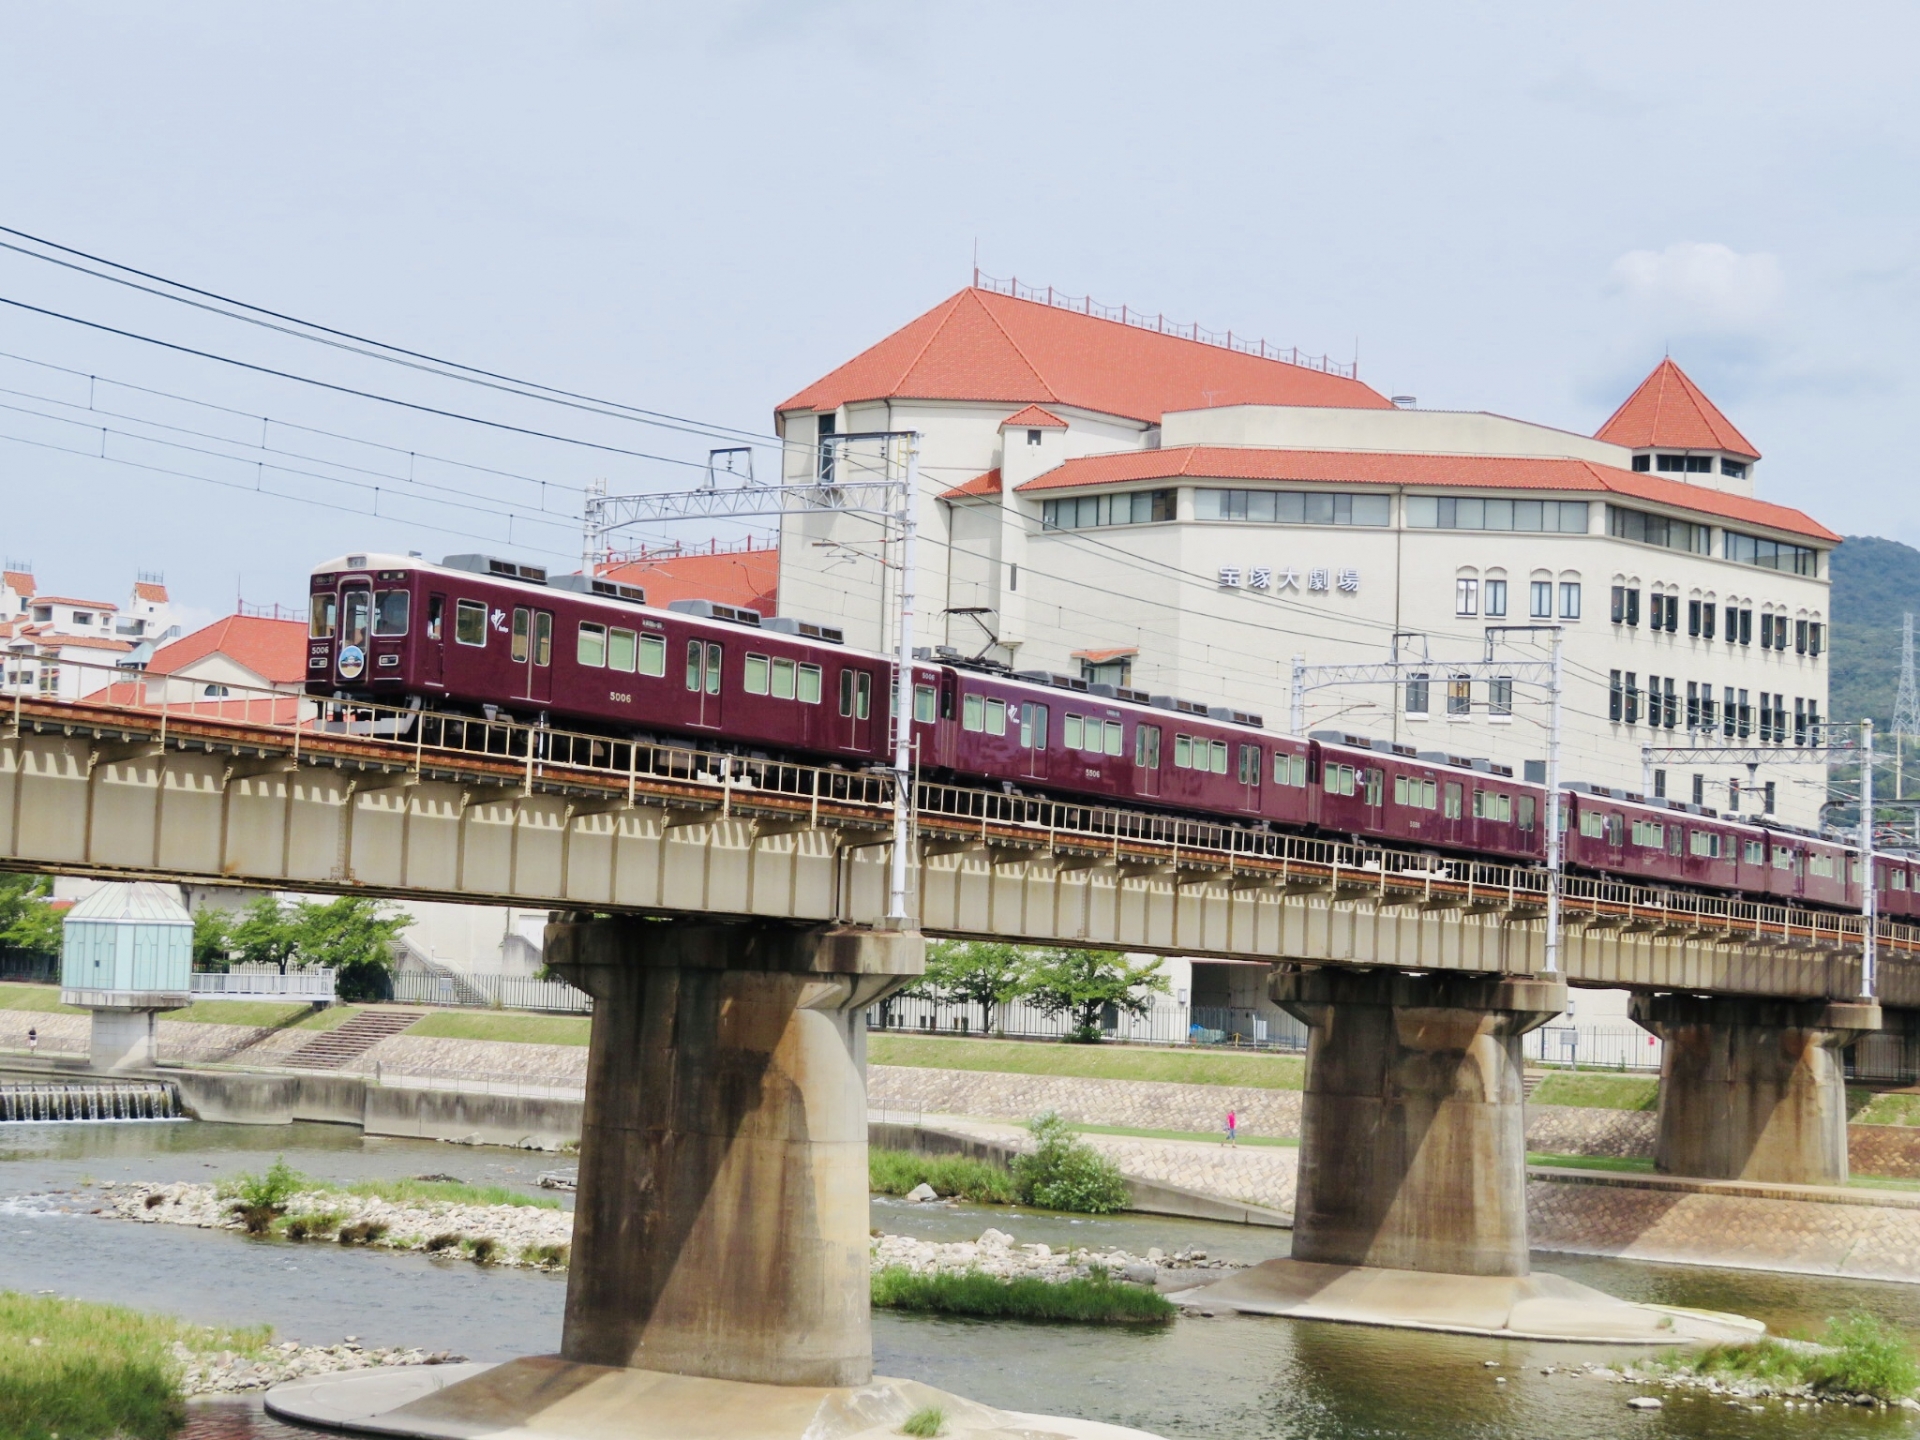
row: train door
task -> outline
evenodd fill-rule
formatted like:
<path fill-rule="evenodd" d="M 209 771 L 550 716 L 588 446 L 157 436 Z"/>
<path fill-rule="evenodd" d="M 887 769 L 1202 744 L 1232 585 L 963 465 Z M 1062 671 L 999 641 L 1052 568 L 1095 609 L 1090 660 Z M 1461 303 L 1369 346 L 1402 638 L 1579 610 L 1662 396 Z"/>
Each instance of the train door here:
<path fill-rule="evenodd" d="M 702 728 L 719 728 L 722 723 L 722 680 L 724 653 L 722 644 L 693 639 L 688 641 L 686 655 L 686 688 L 693 698 L 691 723 Z"/>
<path fill-rule="evenodd" d="M 871 726 L 873 674 L 850 666 L 842 669 L 840 676 L 839 712 L 841 718 L 840 741 L 842 748 L 866 754 L 871 748 Z"/>
<path fill-rule="evenodd" d="M 1157 797 L 1160 793 L 1160 779 L 1162 732 L 1160 726 L 1142 723 L 1136 726 L 1135 737 L 1134 774 L 1135 793 L 1147 797 Z"/>
<path fill-rule="evenodd" d="M 1237 778 L 1241 808 L 1252 811 L 1260 810 L 1260 789 L 1263 758 L 1261 747 L 1245 743 L 1238 745 L 1237 758 Z"/>
<path fill-rule="evenodd" d="M 1369 833 L 1378 836 L 1384 832 L 1385 770 L 1376 766 L 1369 766 L 1363 770 L 1364 785 L 1363 794 L 1366 807 L 1366 826 Z"/>
<path fill-rule="evenodd" d="M 512 618 L 510 658 L 523 672 L 524 685 L 523 698 L 542 704 L 551 701 L 552 677 L 551 663 L 553 618 L 551 612 L 523 607 L 516 607 Z"/>
<path fill-rule="evenodd" d="M 371 620 L 371 592 L 367 584 L 361 582 L 343 590 L 341 596 L 340 638 L 336 650 L 336 669 L 339 680 L 358 683 L 366 678 L 369 664 L 368 651 Z"/>
<path fill-rule="evenodd" d="M 421 677 L 427 684 L 443 684 L 444 637 L 447 597 L 439 592 L 429 595 L 426 628 L 421 655 Z"/>
<path fill-rule="evenodd" d="M 1049 741 L 1049 706 L 1042 704 L 1024 701 L 1020 707 L 1020 739 L 1021 751 L 1020 764 L 1023 775 L 1028 778 L 1043 779 L 1047 776 L 1047 749 Z"/>

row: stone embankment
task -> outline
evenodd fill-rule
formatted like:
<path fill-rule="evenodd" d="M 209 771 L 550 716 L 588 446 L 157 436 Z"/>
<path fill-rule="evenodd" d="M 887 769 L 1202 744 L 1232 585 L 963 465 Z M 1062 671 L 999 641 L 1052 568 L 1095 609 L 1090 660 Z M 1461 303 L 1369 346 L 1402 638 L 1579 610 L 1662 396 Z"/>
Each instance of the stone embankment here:
<path fill-rule="evenodd" d="M 1045 1244 L 1018 1244 L 1011 1235 L 990 1227 L 976 1241 L 938 1242 L 897 1235 L 875 1236 L 870 1249 L 874 1270 L 902 1266 L 918 1274 L 982 1272 L 1003 1279 L 1032 1278 L 1056 1282 L 1088 1277 L 1098 1269 L 1115 1278 L 1146 1285 L 1163 1282 L 1181 1287 L 1202 1283 L 1193 1272 L 1241 1268 L 1209 1257 L 1204 1249 L 1183 1249 L 1169 1254 L 1154 1246 L 1140 1257 L 1118 1249 L 1073 1248 L 1056 1250 Z"/>
<path fill-rule="evenodd" d="M 306 1346 L 290 1341 L 251 1355 L 229 1351 L 195 1352 L 176 1341 L 172 1352 L 182 1368 L 181 1391 L 186 1396 L 243 1392 L 265 1389 L 290 1380 L 378 1367 L 432 1365 L 462 1362 L 467 1357 L 443 1351 L 430 1352 L 417 1348 L 364 1348 L 355 1336 L 333 1346 Z"/>

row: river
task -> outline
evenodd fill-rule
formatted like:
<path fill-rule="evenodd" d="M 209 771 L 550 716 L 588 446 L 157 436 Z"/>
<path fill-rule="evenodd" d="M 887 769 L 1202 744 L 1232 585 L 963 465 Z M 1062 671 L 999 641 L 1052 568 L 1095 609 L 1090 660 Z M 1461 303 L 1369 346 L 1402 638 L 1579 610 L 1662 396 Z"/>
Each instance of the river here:
<path fill-rule="evenodd" d="M 1566 1367 L 1620 1361 L 1619 1348 L 1524 1343 L 1252 1317 L 1186 1318 L 1157 1331 L 993 1324 L 881 1313 L 875 1316 L 876 1367 L 1011 1409 L 1084 1415 L 1180 1438 L 1234 1440 L 1607 1440 L 1903 1437 L 1920 1434 L 1920 1416 L 1837 1407 L 1736 1409 L 1719 1400 L 1669 1395 L 1661 1412 L 1629 1411 L 1630 1388 L 1570 1372 Z M 446 1348 L 483 1360 L 557 1349 L 565 1292 L 564 1276 L 331 1245 L 299 1245 L 91 1216 L 83 1181 L 199 1181 L 285 1159 L 300 1170 L 332 1181 L 435 1173 L 528 1189 L 549 1158 L 509 1150 L 366 1138 L 344 1126 L 249 1127 L 164 1123 L 0 1126 L 0 1287 L 110 1301 L 216 1323 L 270 1323 L 282 1339 Z M 1816 1332 L 1828 1316 L 1861 1308 L 1920 1337 L 1920 1287 L 1542 1255 L 1535 1264 L 1620 1296 L 1733 1311 L 1763 1319 L 1777 1332 Z M 1216 1256 L 1252 1261 L 1287 1252 L 1287 1232 L 1136 1216 L 1079 1219 L 993 1207 L 916 1207 L 876 1198 L 873 1225 L 930 1238 L 971 1238 L 991 1224 L 1023 1242 L 1117 1244 L 1135 1253 L 1200 1245 Z M 254 1403 L 196 1404 L 187 1440 L 305 1440 L 307 1433 L 267 1420 Z"/>

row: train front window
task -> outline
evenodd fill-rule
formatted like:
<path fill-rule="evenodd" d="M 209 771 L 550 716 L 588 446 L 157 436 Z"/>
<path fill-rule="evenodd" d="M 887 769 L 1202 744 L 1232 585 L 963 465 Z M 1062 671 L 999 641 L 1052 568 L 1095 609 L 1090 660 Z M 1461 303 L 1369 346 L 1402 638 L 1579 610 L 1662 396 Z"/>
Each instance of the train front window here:
<path fill-rule="evenodd" d="M 455 636 L 458 643 L 473 646 L 484 646 L 486 642 L 487 626 L 487 606 L 482 602 L 461 600 L 457 602 Z"/>
<path fill-rule="evenodd" d="M 719 694 L 721 689 L 722 646 L 717 643 L 707 643 L 706 648 L 706 670 L 705 691 L 709 694 Z"/>
<path fill-rule="evenodd" d="M 373 632 L 376 636 L 389 637 L 404 636 L 408 630 L 410 611 L 410 593 L 405 590 L 380 591 L 375 598 Z"/>
<path fill-rule="evenodd" d="M 545 611 L 536 613 L 535 627 L 534 662 L 536 666 L 543 667 L 549 666 L 551 662 L 553 616 Z"/>
<path fill-rule="evenodd" d="M 310 616 L 310 638 L 318 639 L 331 638 L 335 633 L 338 601 L 333 593 L 313 595 Z"/>
<path fill-rule="evenodd" d="M 914 692 L 914 723 L 933 723 L 936 718 L 936 692 L 933 686 L 916 686 Z"/>
<path fill-rule="evenodd" d="M 430 598 L 427 631 L 427 637 L 430 641 L 439 642 L 442 638 L 445 601 L 445 597 L 441 595 L 434 595 Z"/>
<path fill-rule="evenodd" d="M 512 662 L 525 663 L 528 659 L 530 651 L 531 621 L 531 611 L 525 608 L 516 608 L 513 612 L 510 655 Z"/>
<path fill-rule="evenodd" d="M 371 593 L 363 588 L 345 591 L 342 598 L 342 639 L 345 644 L 364 647 L 368 638 L 371 603 Z"/>

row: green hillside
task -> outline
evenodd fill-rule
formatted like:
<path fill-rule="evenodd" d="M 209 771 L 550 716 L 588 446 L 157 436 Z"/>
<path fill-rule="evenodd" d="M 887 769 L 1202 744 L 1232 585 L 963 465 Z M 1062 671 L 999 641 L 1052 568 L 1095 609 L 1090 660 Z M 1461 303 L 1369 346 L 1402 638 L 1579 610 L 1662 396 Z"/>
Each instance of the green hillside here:
<path fill-rule="evenodd" d="M 1834 721 L 1851 722 L 1870 714 L 1880 726 L 1889 726 L 1898 684 L 1903 613 L 1912 612 L 1920 618 L 1920 550 L 1890 539 L 1849 536 L 1831 555 L 1831 635 L 1829 711 Z"/>

